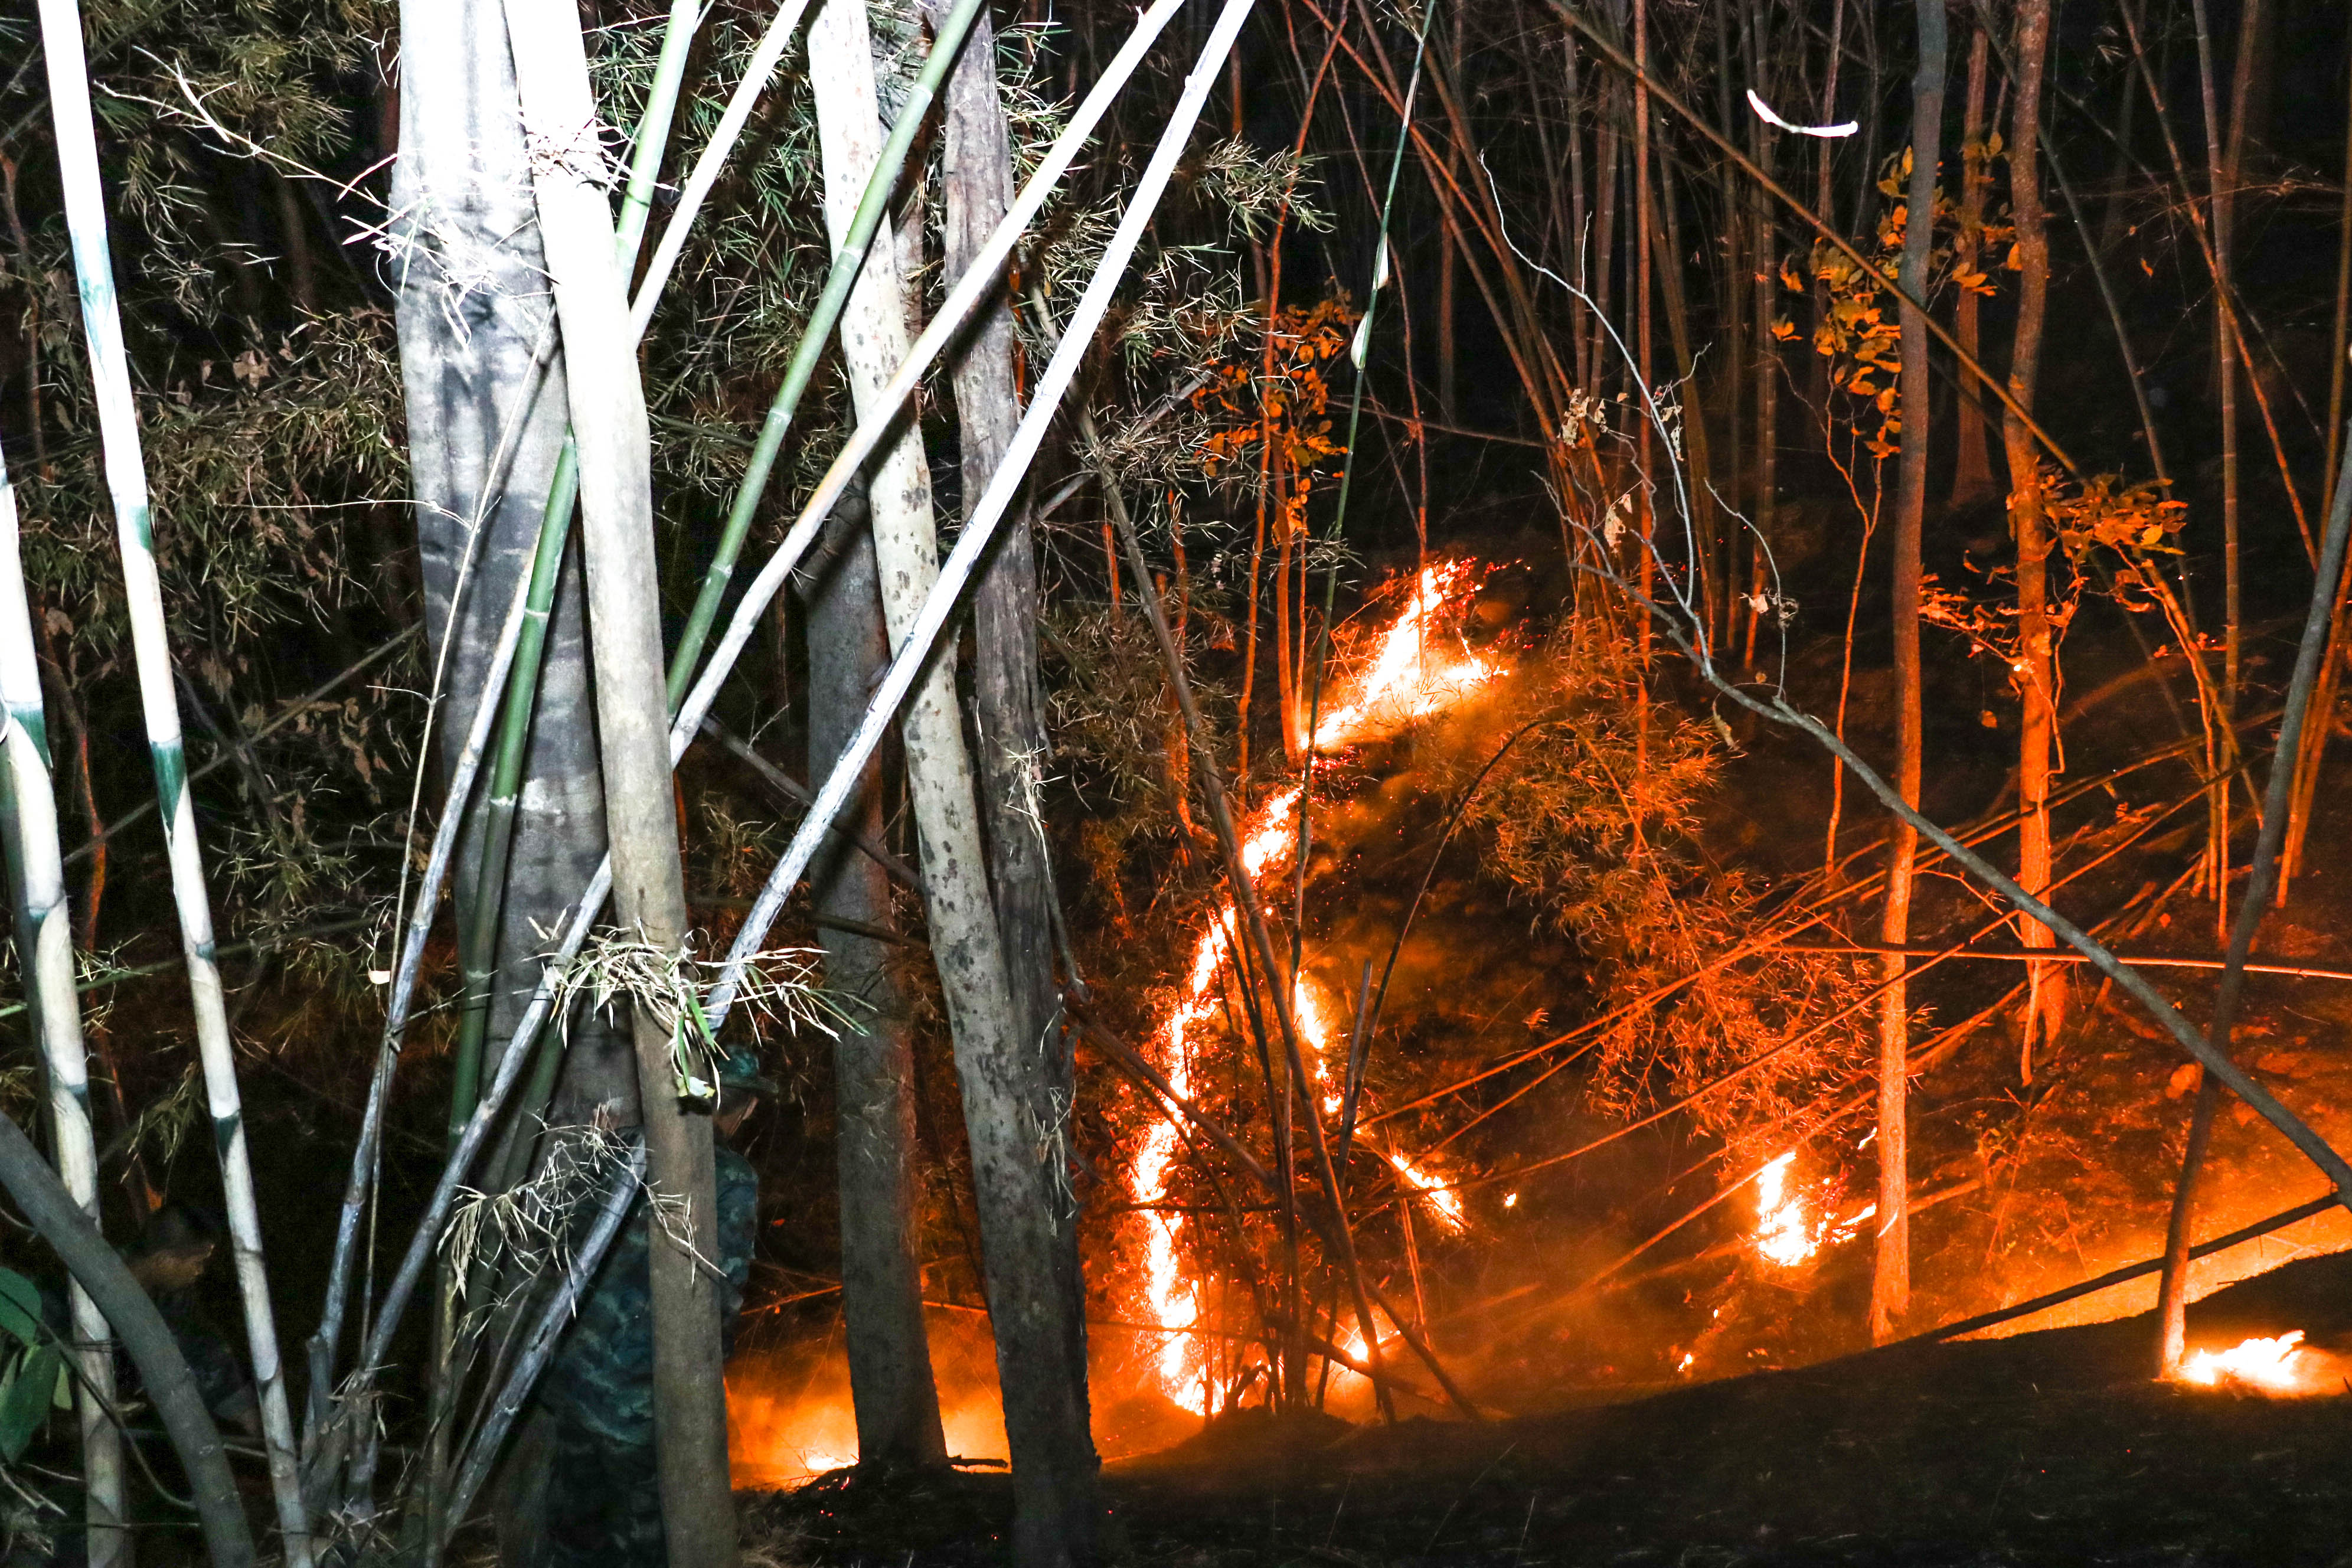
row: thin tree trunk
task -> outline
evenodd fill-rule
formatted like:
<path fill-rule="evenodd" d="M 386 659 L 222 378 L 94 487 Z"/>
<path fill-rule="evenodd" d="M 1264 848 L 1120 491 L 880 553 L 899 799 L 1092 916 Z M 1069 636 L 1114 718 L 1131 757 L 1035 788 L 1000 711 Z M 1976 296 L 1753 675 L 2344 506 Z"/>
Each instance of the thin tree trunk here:
<path fill-rule="evenodd" d="M 1437 303 L 1437 395 L 1442 417 L 1448 425 L 1461 425 L 1457 386 L 1456 283 L 1458 226 L 1446 226 L 1439 248 Z M 1452 6 L 1450 68 L 1458 72 L 1462 68 L 1465 6 Z M 1459 179 L 1463 167 L 1459 142 L 1448 139 L 1448 163 Z"/>
<path fill-rule="evenodd" d="M 1754 642 L 1761 612 L 1759 602 L 1770 587 L 1767 575 L 1768 550 L 1775 531 L 1778 480 L 1779 387 L 1781 367 L 1778 341 L 1773 335 L 1777 282 L 1777 241 L 1770 195 L 1759 186 L 1751 191 L 1753 234 L 1749 254 L 1754 290 L 1754 346 L 1755 490 L 1751 521 L 1754 528 L 1743 662 L 1754 668 Z M 1747 40 L 1749 79 L 1763 91 L 1770 87 L 1764 75 L 1769 58 L 1763 46 L 1761 16 L 1750 13 Z M 1750 157 L 1769 174 L 1775 137 L 1759 118 L 1750 117 Z"/>
<path fill-rule="evenodd" d="M 1581 88 L 1577 40 L 1572 32 L 1564 38 L 1568 109 L 1564 123 L 1569 150 L 1570 247 L 1575 258 L 1574 274 L 1581 289 L 1588 295 L 1592 289 L 1591 263 L 1592 253 L 1586 218 L 1590 202 L 1585 148 L 1586 101 Z M 1571 320 L 1570 335 L 1579 388 L 1591 393 L 1594 380 L 1592 339 Z"/>
<path fill-rule="evenodd" d="M 2285 884 L 2299 873 L 2317 784 L 2330 732 L 2345 654 L 2348 606 L 2339 600 L 2315 699 L 2322 721 L 2308 728 L 2300 757 L 2281 878 L 2281 899 L 2284 902 Z M 2341 209 L 2326 434 L 2326 473 L 2336 472 L 2344 448 L 2347 347 L 2352 347 L 2352 93 L 2347 94 L 2345 177 Z"/>
<path fill-rule="evenodd" d="M 22 570 L 16 496 L 5 465 L 0 465 L 0 705 L 5 705 L 5 762 L 0 762 L 0 834 L 6 847 L 22 994 L 29 1004 L 46 1071 L 54 1152 L 64 1188 L 95 1228 L 100 1223 L 97 1152 L 89 1104 L 89 1076 L 74 967 L 72 939 L 39 668 Z M 108 1323 L 78 1280 L 68 1288 L 86 1494 L 86 1556 L 90 1568 L 125 1568 L 132 1555 L 124 1503 L 122 1436 L 106 1407 L 114 1393 L 112 1344 Z"/>
<path fill-rule="evenodd" d="M 682 951 L 687 918 L 670 757 L 657 579 L 645 565 L 656 558 L 650 480 L 650 441 L 610 205 L 597 168 L 543 154 L 532 160 L 532 183 L 567 365 L 568 403 L 580 460 L 582 521 L 614 911 L 621 927 L 664 953 Z M 685 1238 L 713 1237 L 718 1220 L 711 1121 L 683 1100 L 671 1030 L 642 998 L 631 1010 L 648 1181 L 654 1191 L 682 1205 L 681 1224 L 655 1226 L 649 1260 L 656 1450 L 668 1557 L 673 1568 L 728 1568 L 736 1559 L 735 1521 L 730 1488 L 718 1286 Z M 525 132 L 541 148 L 593 148 L 596 117 L 577 11 L 558 0 L 509 0 L 507 14 Z"/>
<path fill-rule="evenodd" d="M 1085 1331 L 1073 1318 L 1059 1271 L 1066 1208 L 1066 1107 L 1038 1126 L 1040 1056 L 1020 1030 L 999 926 L 984 876 L 971 764 L 955 701 L 952 657 L 934 657 L 899 721 L 908 785 L 922 855 L 931 947 L 955 1039 L 1015 1489 L 1015 1556 L 1029 1568 L 1089 1563 L 1100 1553 L 1097 1474 L 1082 1367 L 1069 1353 Z M 828 226 L 839 244 L 878 150 L 877 118 L 866 17 L 859 5 L 825 5 L 809 30 L 810 71 L 819 126 Z M 894 649 L 912 635 L 940 569 L 919 432 L 910 427 L 882 456 L 871 489 L 872 528 L 885 616 Z M 874 405 L 908 352 L 889 247 L 876 246 L 843 316 L 841 345 L 860 420 L 890 416 Z"/>
<path fill-rule="evenodd" d="M 272 1492 L 290 1568 L 310 1568 L 313 1549 L 299 1484 L 232 1040 L 216 960 L 208 889 L 186 769 L 136 408 L 116 295 L 79 14 L 73 0 L 40 0 L 39 17 L 55 136 L 107 483 L 115 517 L 126 607 L 255 1384 L 258 1390 Z"/>
<path fill-rule="evenodd" d="M 1837 92 L 1845 32 L 1845 0 L 1833 0 L 1828 39 L 1822 91 L 1817 112 L 1817 123 L 1826 125 L 1837 122 Z M 1832 174 L 1837 140 L 1823 138 L 1817 150 L 1816 212 L 1825 222 L 1834 225 Z M 1813 405 L 1826 413 L 1829 389 L 1829 361 L 1826 355 L 1811 353 L 1805 356 L 1810 363 L 1809 390 Z M 1812 290 L 1816 323 L 1826 321 L 1831 306 L 1828 283 L 1816 279 Z"/>
<path fill-rule="evenodd" d="M 910 1020 L 907 1000 L 892 976 L 888 942 L 824 922 L 830 918 L 882 932 L 896 929 L 887 873 L 843 834 L 835 834 L 811 867 L 810 886 L 829 987 L 863 1004 L 837 1028 L 835 1057 L 844 1321 L 860 1465 L 877 1470 L 943 1465 L 947 1453 L 924 1321 L 917 1229 L 920 1179 L 917 1165 Z M 829 521 L 803 590 L 808 652 L 809 777 L 828 774 L 856 731 L 872 685 L 887 658 L 867 510 L 846 496 Z M 877 840 L 883 830 L 881 768 L 869 763 L 862 790 L 845 813 L 841 827 Z"/>
<path fill-rule="evenodd" d="M 2011 477 L 2010 514 L 2018 552 L 2018 658 L 2012 679 L 2021 696 L 2019 801 L 2019 884 L 2035 897 L 2045 897 L 2053 875 L 2049 796 L 2058 717 L 2055 647 L 2048 590 L 2048 563 L 2053 542 L 2044 510 L 2036 443 L 2022 421 L 2005 412 L 2001 429 Z M 2010 393 L 2029 411 L 2034 405 L 2049 289 L 2049 246 L 2040 176 L 2040 115 L 2051 25 L 2051 0 L 2019 0 L 2012 58 L 2013 99 L 2009 153 L 2012 213 L 2021 281 L 2009 379 Z M 2030 1085 L 2034 1043 L 2054 1043 L 2066 1013 L 2066 971 L 2055 964 L 2030 964 L 2026 1010 L 2021 1022 L 2021 1078 Z M 2021 940 L 2029 948 L 2054 948 L 2058 939 L 2042 923 L 2021 917 Z M 1971 55 L 1971 77 L 1980 73 L 1986 37 L 1980 26 Z"/>
<path fill-rule="evenodd" d="M 2207 143 L 2212 268 L 2215 289 L 2215 369 L 2220 396 L 2225 602 L 2223 705 L 2225 715 L 2234 715 L 2238 700 L 2242 651 L 2237 370 L 2238 353 L 2231 311 L 2232 186 L 2235 177 L 2225 152 L 2226 132 L 2221 120 L 2207 0 L 2192 0 Z M 2220 929 L 2227 932 L 2229 900 L 2226 867 L 2217 868 L 2214 889 Z M 2249 0 L 2250 9 L 2261 0 Z"/>
<path fill-rule="evenodd" d="M 1969 56 L 1962 144 L 1962 183 L 1955 254 L 1955 268 L 1979 269 L 1981 264 L 1982 227 L 1990 169 L 1986 108 L 1990 40 L 1984 17 L 1980 15 L 1973 30 Z M 1966 504 L 1990 493 L 1993 481 L 1989 458 L 1984 399 L 1975 384 L 1964 381 L 1958 387 L 1958 428 L 1953 497 L 1955 504 Z M 1979 356 L 1979 297 L 1973 289 L 1961 288 L 1955 305 L 1954 332 L 1965 353 Z M 2012 489 L 2021 484 L 2012 457 Z M 2010 150 L 2012 161 L 2020 154 L 2013 144 Z"/>
<path fill-rule="evenodd" d="M 1901 440 L 1893 551 L 1893 606 L 1898 729 L 1895 789 L 1916 810 L 1921 798 L 1924 717 L 1920 656 L 1921 552 L 1926 502 L 1931 386 L 1927 332 L 1923 311 L 1906 302 L 1901 308 Z M 1869 1314 L 1873 1342 L 1885 1343 L 1897 1336 L 1910 1302 L 1907 1167 L 1907 1051 L 1909 1007 L 1905 959 L 1897 953 L 1884 961 L 1888 987 L 1881 1001 L 1878 1111 L 1879 1192 L 1876 1246 Z M 1944 0 L 1917 0 L 1918 63 L 1913 85 L 1913 164 L 1899 281 L 1908 300 L 1925 298 L 1947 67 Z M 1918 833 L 1906 819 L 1895 825 L 1881 929 L 1883 942 L 1906 944 Z"/>
<path fill-rule="evenodd" d="M 1725 362 L 1721 375 L 1723 415 L 1728 439 L 1722 476 L 1725 496 L 1733 508 L 1745 510 L 1744 476 L 1754 471 L 1752 457 L 1745 463 L 1739 455 L 1747 448 L 1745 360 L 1748 348 L 1748 314 L 1752 297 L 1747 226 L 1742 217 L 1744 196 L 1738 172 L 1727 162 L 1717 161 L 1722 206 L 1720 238 L 1725 256 L 1720 308 Z M 1730 39 L 1731 0 L 1724 0 L 1715 7 L 1716 53 L 1719 121 L 1727 126 L 1736 123 L 1732 111 L 1734 70 Z M 1721 636 L 1727 637 L 1747 595 L 1739 587 L 1743 553 L 1753 549 L 1744 528 L 1731 531 L 1725 564 L 1726 615 Z"/>

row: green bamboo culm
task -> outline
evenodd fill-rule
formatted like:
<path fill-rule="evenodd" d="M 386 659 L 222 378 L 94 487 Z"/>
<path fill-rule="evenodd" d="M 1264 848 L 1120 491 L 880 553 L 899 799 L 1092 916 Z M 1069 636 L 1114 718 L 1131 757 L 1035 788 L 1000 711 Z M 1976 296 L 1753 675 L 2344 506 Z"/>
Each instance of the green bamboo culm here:
<path fill-rule="evenodd" d="M 499 719 L 499 727 L 473 878 L 474 887 L 460 958 L 464 986 L 458 1037 L 453 1055 L 453 1083 L 447 1136 L 453 1148 L 478 1103 L 513 826 L 521 786 L 549 623 L 577 500 L 579 475 L 576 446 L 568 437 L 559 454 L 534 552 L 524 618 Z"/>
<path fill-rule="evenodd" d="M 254 1380 L 258 1391 L 269 1478 L 289 1568 L 312 1568 L 313 1546 L 301 1491 L 225 999 L 215 956 L 209 896 L 186 773 L 166 622 L 152 542 L 149 494 L 114 283 L 81 21 L 74 0 L 39 0 L 38 9 L 54 132 L 107 485 L 114 510 L 131 633 L 188 979 Z"/>
<path fill-rule="evenodd" d="M 961 0 L 940 26 L 919 74 L 899 111 L 858 205 L 850 231 L 834 260 L 822 292 L 771 405 L 730 509 L 717 551 L 707 570 L 668 669 L 667 696 L 675 713 L 690 683 L 800 402 L 824 352 L 884 217 L 903 165 L 938 91 L 982 8 L 984 0 Z"/>
<path fill-rule="evenodd" d="M 0 706 L 6 710 L 0 761 L 0 848 L 5 848 L 15 914 L 21 986 L 45 1066 L 54 1152 L 62 1185 L 95 1226 L 99 1221 L 98 1159 L 89 1107 L 87 1058 L 79 1004 L 49 746 L 28 600 L 22 573 L 16 501 L 4 461 L 0 461 Z M 112 1345 L 108 1322 L 79 1282 L 69 1280 L 68 1303 L 78 1347 L 79 1398 L 87 1508 L 86 1557 L 92 1568 L 121 1568 L 131 1560 L 124 1502 L 122 1435 L 106 1408 L 115 1392 Z"/>

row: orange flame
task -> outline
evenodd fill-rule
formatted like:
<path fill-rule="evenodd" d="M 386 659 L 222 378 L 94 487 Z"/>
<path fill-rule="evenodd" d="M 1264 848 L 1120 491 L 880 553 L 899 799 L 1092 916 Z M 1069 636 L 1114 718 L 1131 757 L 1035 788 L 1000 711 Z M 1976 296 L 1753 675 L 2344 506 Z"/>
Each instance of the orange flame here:
<path fill-rule="evenodd" d="M 1756 1246 L 1759 1253 L 1768 1260 L 1783 1267 L 1793 1267 L 1811 1259 L 1820 1250 L 1819 1236 L 1808 1226 L 1801 1198 L 1786 1192 L 1788 1173 L 1796 1156 L 1792 1150 L 1769 1163 L 1757 1178 L 1759 1219 Z"/>
<path fill-rule="evenodd" d="M 1466 1217 L 1460 1194 L 1437 1176 L 1416 1165 L 1402 1155 L 1391 1152 L 1385 1156 L 1403 1179 L 1427 1200 L 1433 1211 L 1447 1231 L 1459 1234 L 1466 1227 Z"/>
<path fill-rule="evenodd" d="M 2270 1392 L 2294 1391 L 2300 1381 L 2298 1363 L 2304 1356 L 2302 1330 L 2273 1338 L 2252 1337 L 2226 1351 L 2196 1351 L 2182 1365 L 2178 1375 L 2181 1381 L 2209 1387 L 2232 1381 Z"/>
<path fill-rule="evenodd" d="M 1502 666 L 1470 654 L 1465 646 L 1458 654 L 1433 647 L 1429 624 L 1436 614 L 1470 584 L 1475 569 L 1467 562 L 1433 563 L 1422 571 L 1411 598 L 1388 631 L 1346 700 L 1318 720 L 1313 745 L 1319 752 L 1371 737 L 1450 706 L 1503 673 Z"/>
<path fill-rule="evenodd" d="M 1379 640 L 1370 660 L 1317 726 L 1312 747 L 1317 752 L 1371 739 L 1449 706 L 1503 674 L 1503 666 L 1468 652 L 1433 647 L 1432 623 L 1475 585 L 1475 569 L 1466 562 L 1432 564 L 1417 577 L 1411 598 Z M 1239 921 L 1236 908 L 1226 900 L 1196 940 L 1183 994 L 1158 1030 L 1161 1068 L 1178 1095 L 1192 1095 L 1194 1061 L 1191 1032 L 1221 1011 L 1216 987 Z M 1146 1213 L 1143 1309 L 1147 1320 L 1165 1330 L 1184 1331 L 1197 1326 L 1202 1310 L 1199 1291 L 1186 1277 L 1179 1242 L 1184 1222 L 1180 1215 Z M 1302 786 L 1294 784 L 1265 800 L 1240 837 L 1240 858 L 1254 883 L 1288 867 L 1297 849 Z M 1326 995 L 1302 973 L 1294 981 L 1293 1014 L 1325 1113 L 1338 1112 L 1342 1098 L 1329 1064 L 1330 1044 L 1340 1035 Z M 1180 1407 L 1199 1415 L 1209 1407 L 1208 1367 L 1199 1335 L 1170 1332 L 1154 1358 L 1161 1390 Z M 1148 1129 L 1131 1171 L 1131 1191 L 1141 1205 L 1164 1201 L 1180 1137 L 1173 1119 L 1162 1117 Z M 1465 1218 L 1459 1195 L 1391 1155 L 1401 1173 L 1425 1194 L 1449 1229 L 1460 1229 Z"/>

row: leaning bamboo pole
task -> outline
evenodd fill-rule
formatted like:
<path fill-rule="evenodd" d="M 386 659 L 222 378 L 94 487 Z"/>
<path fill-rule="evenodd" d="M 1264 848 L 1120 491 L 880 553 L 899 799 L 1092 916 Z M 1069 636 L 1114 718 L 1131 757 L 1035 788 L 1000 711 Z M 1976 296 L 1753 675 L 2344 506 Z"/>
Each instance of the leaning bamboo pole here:
<path fill-rule="evenodd" d="M 80 18 L 74 0 L 40 0 L 39 13 L 61 180 L 100 435 L 106 479 L 114 510 L 132 643 L 190 987 L 255 1382 L 258 1389 L 271 1485 L 290 1568 L 310 1568 L 313 1556 L 307 1515 L 298 1482 L 293 1433 L 277 1336 L 231 1037 L 215 952 L 209 899 L 185 763 L 137 418 L 115 291 Z"/>
<path fill-rule="evenodd" d="M 0 462 L 0 706 L 5 707 L 5 761 L 0 775 L 0 831 L 5 837 L 23 989 L 30 1004 L 47 1075 L 55 1156 L 63 1186 L 94 1226 L 99 1225 L 98 1162 L 89 1106 L 87 1059 L 74 973 L 71 932 L 38 665 L 21 564 L 16 502 L 5 462 Z M 92 1568 L 127 1566 L 131 1557 L 124 1503 L 121 1436 L 106 1409 L 114 1391 L 112 1344 L 107 1321 L 79 1280 L 69 1286 L 87 1498 L 88 1560 Z"/>

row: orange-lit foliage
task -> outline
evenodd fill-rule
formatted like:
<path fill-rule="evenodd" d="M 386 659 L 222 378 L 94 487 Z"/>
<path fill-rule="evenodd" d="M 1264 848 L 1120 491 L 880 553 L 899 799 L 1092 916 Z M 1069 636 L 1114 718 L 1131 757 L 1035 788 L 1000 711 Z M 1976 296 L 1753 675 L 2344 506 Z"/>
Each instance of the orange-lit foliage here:
<path fill-rule="evenodd" d="M 1251 345 L 1243 356 L 1215 368 L 1215 379 L 1192 395 L 1192 412 L 1206 424 L 1198 449 L 1202 468 L 1212 479 L 1255 482 L 1263 462 L 1271 477 L 1285 479 L 1283 525 L 1295 536 L 1304 531 L 1306 509 L 1315 481 L 1343 452 L 1331 432 L 1328 366 L 1344 353 L 1360 312 L 1342 298 L 1281 309 L 1272 328 L 1272 377 L 1265 376 L 1265 344 Z M 1264 448 L 1269 437 L 1273 443 L 1270 458 Z"/>
<path fill-rule="evenodd" d="M 1807 261 L 1810 281 L 1786 262 L 1780 268 L 1781 282 L 1791 294 L 1803 295 L 1818 285 L 1827 296 L 1828 308 L 1817 320 L 1811 340 L 1813 350 L 1830 361 L 1834 387 L 1859 402 L 1850 416 L 1859 425 L 1873 413 L 1876 426 L 1864 431 L 1866 447 L 1882 460 L 1898 450 L 1902 422 L 1897 384 L 1900 369 L 1898 304 L 1863 267 L 1825 240 L 1816 242 Z M 1995 292 L 1990 275 L 1959 260 L 1959 211 L 1938 184 L 1935 205 L 1937 238 L 1929 252 L 1926 294 L 1930 302 L 1946 284 L 1988 298 Z M 1887 277 L 1895 277 L 1907 231 L 1906 195 L 1914 163 L 1908 147 L 1889 158 L 1877 186 L 1890 200 L 1880 216 L 1872 260 Z M 1978 254 L 2013 237 L 2013 228 L 1998 222 L 1983 222 L 1975 232 Z M 1792 322 L 1782 318 L 1773 325 L 1774 336 L 1791 342 L 1800 335 Z M 1999 156 L 2000 137 L 1990 137 L 1984 156 Z"/>

